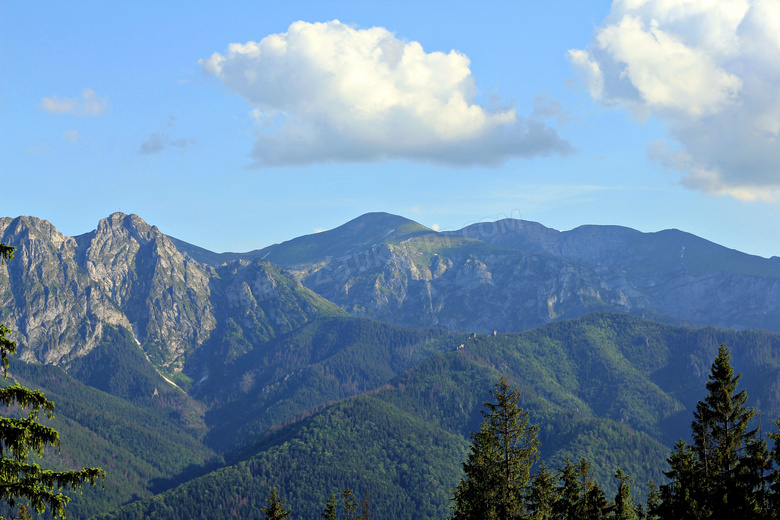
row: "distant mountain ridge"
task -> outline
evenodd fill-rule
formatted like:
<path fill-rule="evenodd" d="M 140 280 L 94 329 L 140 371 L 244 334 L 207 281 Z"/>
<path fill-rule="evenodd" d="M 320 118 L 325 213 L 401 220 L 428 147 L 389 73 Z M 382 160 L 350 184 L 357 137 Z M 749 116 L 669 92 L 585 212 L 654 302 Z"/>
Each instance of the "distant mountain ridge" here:
<path fill-rule="evenodd" d="M 0 267 L 0 321 L 15 330 L 22 360 L 67 366 L 74 360 L 87 354 L 99 343 L 105 325 L 119 326 L 131 332 L 145 353 L 154 364 L 172 373 L 180 372 L 188 356 L 199 349 L 219 342 L 219 336 L 230 324 L 231 314 L 237 318 L 236 326 L 248 327 L 248 335 L 267 338 L 302 324 L 321 312 L 327 315 L 344 313 L 268 262 L 241 260 L 217 269 L 182 254 L 167 236 L 135 215 L 116 213 L 99 222 L 96 230 L 77 237 L 66 237 L 48 222 L 32 217 L 0 218 L 0 240 L 17 248 L 14 260 Z"/>
<path fill-rule="evenodd" d="M 626 227 L 589 225 L 562 232 L 529 221 L 510 219 L 473 224 L 457 231 L 436 232 L 405 218 L 384 213 L 369 213 L 327 232 L 304 236 L 247 254 L 261 256 L 290 270 L 303 284 L 353 314 L 411 326 L 439 325 L 456 330 L 517 332 L 565 317 L 574 317 L 593 310 L 605 309 L 670 321 L 733 328 L 761 328 L 780 332 L 780 257 L 768 259 L 742 253 L 675 229 L 646 234 Z M 205 262 L 210 258 L 202 254 L 195 257 Z"/>
<path fill-rule="evenodd" d="M 180 373 L 189 358 L 215 352 L 227 330 L 237 327 L 249 337 L 266 339 L 303 324 L 319 314 L 347 313 L 407 326 L 441 326 L 451 330 L 483 332 L 518 332 L 560 319 L 576 317 L 595 310 L 609 310 L 673 322 L 780 331 L 780 262 L 734 251 L 676 229 L 649 234 L 618 226 L 583 226 L 563 233 L 533 222 L 511 219 L 478 223 L 456 231 L 436 232 L 404 217 L 383 213 L 368 213 L 336 228 L 246 253 L 215 253 L 170 237 L 137 216 L 116 213 L 101 221 L 93 232 L 66 238 L 50 223 L 33 217 L 0 218 L 0 239 L 18 247 L 16 260 L 0 268 L 0 319 L 19 333 L 22 359 L 64 365 L 89 352 L 98 343 L 104 324 L 130 329 L 152 362 L 172 373 Z"/>
<path fill-rule="evenodd" d="M 348 486 L 370 492 L 378 507 L 374 518 L 416 518 L 418 509 L 437 520 L 446 514 L 450 487 L 457 481 L 469 434 L 480 421 L 479 409 L 493 384 L 502 375 L 519 388 L 541 435 L 543 456 L 558 465 L 566 455 L 589 457 L 599 480 L 608 488 L 618 466 L 642 482 L 660 478 L 671 444 L 688 430 L 691 410 L 704 391 L 708 367 L 721 340 L 729 345 L 752 402 L 772 419 L 780 412 L 780 334 L 678 325 L 720 323 L 739 329 L 756 322 L 766 329 L 778 328 L 777 262 L 739 253 L 676 230 L 648 234 L 614 226 L 587 226 L 562 233 L 531 222 L 508 219 L 439 233 L 402 217 L 380 213 L 363 215 L 341 227 L 251 252 L 224 256 L 172 239 L 137 216 L 114 213 L 85 235 L 65 237 L 50 223 L 31 217 L 0 219 L 0 240 L 17 247 L 16 258 L 0 268 L 0 321 L 14 329 L 25 364 L 12 359 L 11 376 L 54 397 L 66 442 L 56 464 L 78 461 L 107 466 L 113 476 L 105 494 L 93 489 L 74 499 L 75 518 L 85 518 L 130 503 L 103 518 L 222 518 L 259 516 L 269 487 L 277 484 L 296 510 L 316 516 L 330 493 Z M 651 322 L 629 314 L 658 318 L 676 325 Z"/>

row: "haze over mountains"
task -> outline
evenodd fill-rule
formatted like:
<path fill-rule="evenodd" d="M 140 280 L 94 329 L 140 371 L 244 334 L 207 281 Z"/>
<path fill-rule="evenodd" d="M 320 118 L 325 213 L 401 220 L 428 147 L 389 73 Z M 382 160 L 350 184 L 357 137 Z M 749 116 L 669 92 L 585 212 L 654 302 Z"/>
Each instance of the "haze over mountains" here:
<path fill-rule="evenodd" d="M 269 485 L 278 485 L 304 518 L 315 518 L 330 493 L 348 485 L 376 497 L 376 518 L 445 518 L 450 489 L 457 481 L 469 434 L 479 421 L 479 408 L 493 382 L 502 374 L 521 387 L 526 405 L 542 428 L 543 457 L 560 462 L 565 454 L 594 456 L 597 475 L 607 481 L 620 465 L 641 482 L 660 478 L 669 448 L 688 426 L 691 408 L 703 392 L 709 365 L 720 342 L 728 342 L 752 399 L 773 419 L 780 413 L 780 273 L 780 258 L 767 259 L 740 253 L 677 230 L 647 233 L 616 226 L 585 226 L 563 233 L 532 222 L 512 219 L 476 224 L 457 231 L 437 232 L 403 217 L 381 213 L 365 214 L 337 228 L 246 253 L 215 253 L 167 236 L 137 216 L 114 213 L 85 235 L 65 237 L 51 223 L 32 217 L 0 218 L 0 241 L 18 248 L 14 260 L 0 267 L 0 321 L 15 330 L 20 355 L 12 361 L 12 377 L 41 388 L 56 402 L 64 440 L 75 440 L 53 464 L 103 464 L 109 472 L 109 492 L 90 491 L 72 504 L 75 518 L 85 518 L 133 502 L 111 518 L 226 518 L 259 513 Z M 97 438 L 99 450 L 82 449 Z"/>

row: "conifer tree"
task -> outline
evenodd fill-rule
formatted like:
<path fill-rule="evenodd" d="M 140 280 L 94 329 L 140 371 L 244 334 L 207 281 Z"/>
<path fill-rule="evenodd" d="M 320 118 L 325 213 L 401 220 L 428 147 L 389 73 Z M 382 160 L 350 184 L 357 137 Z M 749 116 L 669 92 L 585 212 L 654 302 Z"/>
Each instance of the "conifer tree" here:
<path fill-rule="evenodd" d="M 660 494 L 661 500 L 656 509 L 652 509 L 649 513 L 657 515 L 663 520 L 669 520 L 689 518 L 695 520 L 704 517 L 700 499 L 700 491 L 703 486 L 699 464 L 694 451 L 687 443 L 680 439 L 676 444 L 674 450 L 668 459 L 670 470 L 664 473 L 669 480 L 669 484 L 662 486 Z"/>
<path fill-rule="evenodd" d="M 604 517 L 609 508 L 609 505 L 605 495 L 598 484 L 593 478 L 592 472 L 590 470 L 590 465 L 585 458 L 582 458 L 578 466 L 580 481 L 581 494 L 580 501 L 580 520 L 598 520 Z"/>
<path fill-rule="evenodd" d="M 768 490 L 767 503 L 767 508 L 769 511 L 769 517 L 773 520 L 780 519 L 780 421 L 775 421 L 776 431 L 770 433 L 768 437 L 774 441 L 774 446 L 770 454 L 770 461 L 774 466 L 767 477 Z"/>
<path fill-rule="evenodd" d="M 327 520 L 337 520 L 336 501 L 336 494 L 331 494 L 330 498 L 326 504 L 325 508 L 321 514 L 322 517 Z"/>
<path fill-rule="evenodd" d="M 357 520 L 356 514 L 358 507 L 354 496 L 351 490 L 348 488 L 343 490 L 342 495 L 343 499 L 343 503 L 345 514 L 345 520 Z"/>
<path fill-rule="evenodd" d="M 558 493 L 558 497 L 553 507 L 553 518 L 556 520 L 579 520 L 583 515 L 581 498 L 582 488 L 578 472 L 578 468 L 573 464 L 568 456 L 566 456 L 564 468 L 559 469 L 559 479 L 561 486 Z"/>
<path fill-rule="evenodd" d="M 28 389 L 16 383 L 0 390 L 0 405 L 10 407 L 15 405 L 28 412 L 24 418 L 0 417 L 0 501 L 14 507 L 18 500 L 25 500 L 40 514 L 48 507 L 53 518 L 65 517 L 65 507 L 70 499 L 59 490 L 68 488 L 79 491 L 85 482 L 95 485 L 97 479 L 105 479 L 105 472 L 98 468 L 84 468 L 80 470 L 58 472 L 42 469 L 38 464 L 28 461 L 32 452 L 41 457 L 45 447 L 60 447 L 59 434 L 55 429 L 42 425 L 39 418 L 40 413 L 44 413 L 50 420 L 53 416 L 54 404 L 45 398 L 42 392 Z M 8 375 L 9 362 L 8 356 L 16 353 L 16 343 L 8 337 L 12 330 L 0 323 L 0 362 L 5 379 Z M 13 258 L 14 248 L 0 242 L 0 264 Z M 21 518 L 27 514 L 27 507 L 20 508 Z"/>
<path fill-rule="evenodd" d="M 623 473 L 623 471 L 619 469 L 615 475 L 616 479 L 620 480 L 619 487 L 614 502 L 614 507 L 611 519 L 618 520 L 637 520 L 637 512 L 635 503 L 631 493 L 631 478 Z"/>
<path fill-rule="evenodd" d="M 360 516 L 360 520 L 370 520 L 370 507 L 369 494 L 366 489 L 363 502 L 361 504 L 361 509 L 362 511 Z"/>
<path fill-rule="evenodd" d="M 551 518 L 553 513 L 553 507 L 557 498 L 556 485 L 555 477 L 548 469 L 544 461 L 542 462 L 532 480 L 527 502 L 528 509 L 530 514 L 529 520 L 545 520 Z"/>
<path fill-rule="evenodd" d="M 735 472 L 735 478 L 736 488 L 733 495 L 733 509 L 736 513 L 736 518 L 768 518 L 769 510 L 768 481 L 772 462 L 765 439 L 756 438 L 747 440 L 745 447 L 744 454 L 740 460 Z"/>
<path fill-rule="evenodd" d="M 769 466 L 769 454 L 764 441 L 758 438 L 758 430 L 750 426 L 755 412 L 747 404 L 747 393 L 743 390 L 738 392 L 737 388 L 741 373 L 735 376 L 730 361 L 730 352 L 722 343 L 706 384 L 708 396 L 697 404 L 692 425 L 692 446 L 680 440 L 669 459 L 670 471 L 665 473 L 671 482 L 661 489 L 661 503 L 653 512 L 665 520 L 685 518 L 695 519 L 704 518 L 731 520 L 756 520 L 768 514 L 765 474 Z"/>
<path fill-rule="evenodd" d="M 780 519 L 780 421 L 775 421 L 776 431 L 769 433 L 769 437 L 773 440 L 774 444 L 773 448 L 770 454 L 770 461 L 774 466 L 767 477 L 768 489 L 767 505 L 768 513 L 767 517 L 772 520 L 776 520 Z"/>
<path fill-rule="evenodd" d="M 283 520 L 291 515 L 291 511 L 285 508 L 282 499 L 278 497 L 277 488 L 274 486 L 266 501 L 267 503 L 267 507 L 261 509 L 265 515 L 266 520 Z"/>
<path fill-rule="evenodd" d="M 646 503 L 644 509 L 640 506 L 638 509 L 638 517 L 642 520 L 660 520 L 656 512 L 661 502 L 661 495 L 658 486 L 651 479 L 648 484 L 648 490 L 646 498 Z"/>
<path fill-rule="evenodd" d="M 463 465 L 465 476 L 453 492 L 454 512 L 452 518 L 456 520 L 485 519 L 507 520 L 523 514 L 526 488 L 530 478 L 530 469 L 538 458 L 537 427 L 529 425 L 529 417 L 519 404 L 520 394 L 502 377 L 490 394 L 497 402 L 483 402 L 486 409 L 482 411 L 484 419 L 478 431 L 472 434 L 472 442 L 467 461 Z"/>

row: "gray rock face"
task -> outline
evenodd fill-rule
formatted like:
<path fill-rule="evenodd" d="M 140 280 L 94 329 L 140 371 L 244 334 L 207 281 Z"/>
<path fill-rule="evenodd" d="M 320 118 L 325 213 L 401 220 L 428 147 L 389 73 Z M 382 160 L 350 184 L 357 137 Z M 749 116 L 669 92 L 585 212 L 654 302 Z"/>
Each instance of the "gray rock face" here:
<path fill-rule="evenodd" d="M 474 243 L 450 247 L 430 247 L 431 242 L 421 237 L 399 245 L 382 246 L 367 253 L 368 261 L 328 264 L 304 276 L 303 281 L 306 286 L 353 314 L 411 326 L 438 325 L 451 329 L 481 332 L 523 330 L 543 324 L 563 316 L 574 316 L 597 309 L 622 307 L 620 291 L 600 287 L 601 280 L 591 270 L 570 262 L 507 250 L 499 251 L 474 248 Z"/>
<path fill-rule="evenodd" d="M 773 259 L 766 259 L 723 247 L 691 234 L 675 230 L 647 233 L 616 226 L 583 226 L 567 232 L 558 232 L 534 223 L 515 221 L 504 226 L 512 232 L 497 233 L 485 239 L 491 243 L 530 253 L 543 254 L 581 264 L 598 275 L 603 286 L 624 295 L 623 306 L 625 310 L 639 314 L 644 311 L 700 325 L 712 325 L 730 328 L 758 328 L 780 332 L 780 265 Z"/>
<path fill-rule="evenodd" d="M 156 363 L 180 365 L 176 361 L 194 345 L 199 345 L 209 337 L 216 324 L 210 299 L 209 279 L 214 275 L 213 269 L 197 263 L 182 255 L 167 236 L 135 215 L 116 213 L 100 222 L 95 231 L 77 238 L 79 246 L 79 265 L 125 313 L 139 342 Z"/>
<path fill-rule="evenodd" d="M 2 307 L 1 321 L 16 331 L 22 360 L 56 364 L 67 362 L 70 358 L 88 353 L 99 341 L 104 323 L 130 326 L 123 312 L 89 275 L 76 262 L 78 246 L 77 241 L 58 232 L 50 223 L 31 217 L 20 217 L 15 219 L 0 218 L 0 234 L 3 242 L 17 247 L 14 260 L 0 268 L 0 303 Z"/>
<path fill-rule="evenodd" d="M 16 330 L 23 360 L 67 365 L 70 360 L 90 352 L 99 342 L 105 323 L 130 328 L 154 364 L 177 372 L 188 362 L 195 372 L 206 374 L 213 359 L 233 359 L 270 338 L 293 329 L 317 316 L 342 312 L 410 326 L 436 325 L 455 330 L 514 333 L 559 319 L 576 317 L 592 310 L 613 310 L 649 317 L 734 328 L 760 328 L 780 332 L 780 262 L 740 253 L 677 230 L 647 233 L 614 226 L 585 226 L 563 233 L 532 222 L 513 220 L 476 224 L 455 232 L 437 233 L 407 219 L 385 214 L 368 214 L 328 232 L 302 237 L 252 253 L 219 255 L 168 237 L 136 216 L 117 213 L 101 221 L 94 231 L 76 238 L 62 235 L 48 222 L 30 217 L 0 219 L 0 240 L 17 247 L 16 258 L 0 269 L 0 320 Z M 287 271 L 259 259 L 265 255 Z M 194 352 L 204 359 L 191 359 Z"/>
<path fill-rule="evenodd" d="M 393 241 L 393 229 L 400 226 L 396 219 L 391 228 L 386 219 L 369 214 L 331 231 L 330 247 L 324 251 L 321 237 L 312 235 L 274 246 L 273 253 L 281 265 L 295 272 L 305 285 L 355 315 L 408 325 L 438 325 L 466 331 L 520 331 L 560 318 L 571 318 L 592 310 L 604 309 L 695 324 L 737 328 L 762 328 L 780 333 L 780 262 L 740 253 L 674 229 L 650 234 L 619 226 L 585 226 L 563 233 L 537 223 L 511 219 L 479 223 L 457 231 L 442 233 L 417 228 L 415 233 Z M 366 240 L 354 245 L 348 239 L 359 224 Z M 295 249 L 306 251 L 305 256 L 295 254 Z M 339 250 L 331 245 L 344 244 Z"/>
<path fill-rule="evenodd" d="M 312 294 L 283 298 L 285 291 L 307 292 L 293 279 L 276 271 L 276 279 L 250 261 L 218 270 L 182 254 L 167 236 L 135 215 L 116 213 L 101 221 L 95 231 L 74 238 L 64 236 L 48 222 L 30 217 L 0 219 L 1 242 L 17 247 L 14 260 L 0 268 L 0 321 L 15 330 L 21 358 L 27 361 L 67 366 L 70 360 L 87 354 L 99 344 L 104 324 L 119 325 L 132 331 L 144 351 L 153 363 L 173 371 L 181 370 L 188 355 L 210 340 L 219 324 L 219 317 L 265 298 L 265 312 L 254 313 L 246 328 L 248 336 L 268 337 L 316 314 L 323 301 Z M 307 313 L 289 303 L 303 299 Z"/>

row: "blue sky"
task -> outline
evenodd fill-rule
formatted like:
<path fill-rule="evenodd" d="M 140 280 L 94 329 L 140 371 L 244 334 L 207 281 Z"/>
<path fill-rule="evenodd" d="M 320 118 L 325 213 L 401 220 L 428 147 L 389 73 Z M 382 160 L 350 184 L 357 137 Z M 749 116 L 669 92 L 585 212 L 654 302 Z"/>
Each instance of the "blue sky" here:
<path fill-rule="evenodd" d="M 443 230 L 509 215 L 565 230 L 585 224 L 616 224 L 650 232 L 675 227 L 742 251 L 763 256 L 780 255 L 780 64 L 780 2 L 774 0 L 663 2 L 659 0 L 512 2 L 200 2 L 14 2 L 0 0 L 0 171 L 3 193 L 2 216 L 32 215 L 49 220 L 66 235 L 84 234 L 113 211 L 137 214 L 167 234 L 216 251 L 245 251 L 341 224 L 370 210 L 394 213 Z"/>

